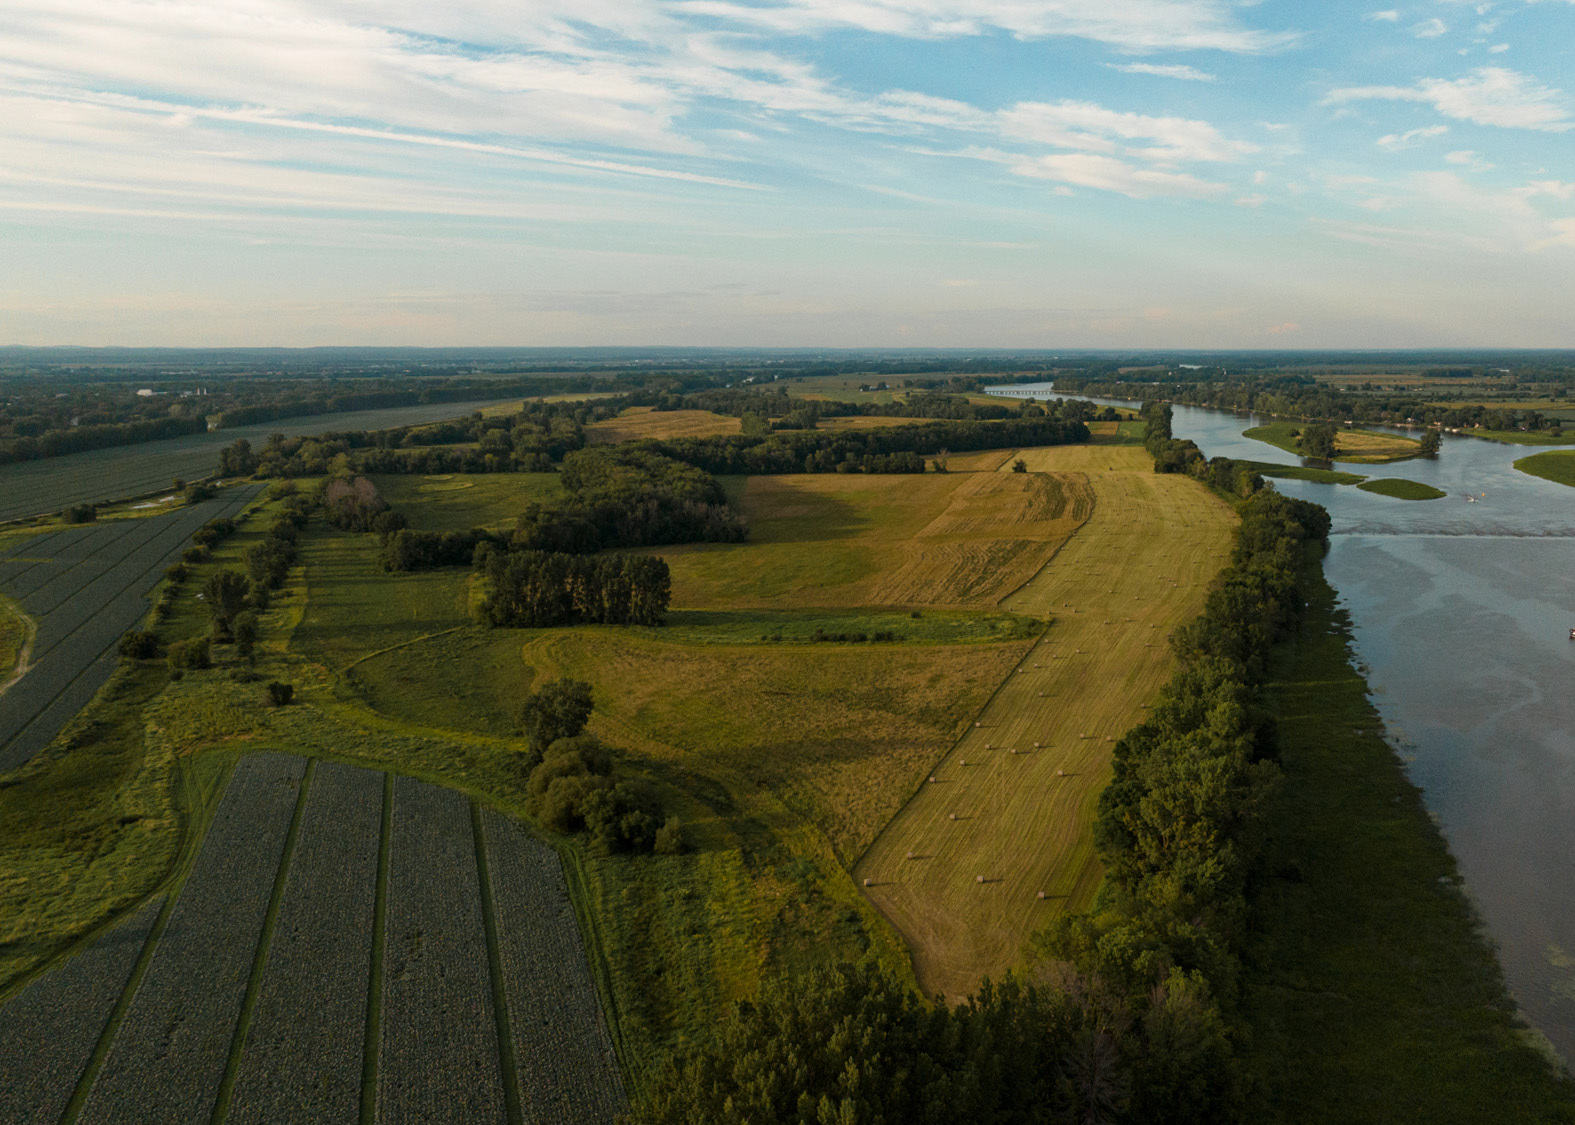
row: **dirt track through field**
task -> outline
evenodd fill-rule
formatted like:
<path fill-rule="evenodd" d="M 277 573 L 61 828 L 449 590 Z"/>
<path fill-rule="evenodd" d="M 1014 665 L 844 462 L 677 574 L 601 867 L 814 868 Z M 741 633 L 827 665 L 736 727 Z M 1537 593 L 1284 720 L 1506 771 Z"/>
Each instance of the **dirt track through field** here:
<path fill-rule="evenodd" d="M 1092 846 L 1092 822 L 1100 793 L 1109 780 L 1112 743 L 1142 718 L 1143 709 L 1174 669 L 1167 635 L 1200 613 L 1208 585 L 1227 560 L 1235 518 L 1228 505 L 1185 476 L 1154 475 L 1150 458 L 1140 449 L 1080 446 L 1025 451 L 1031 472 L 1086 472 L 1096 497 L 1093 515 L 1041 572 L 1001 603 L 1005 609 L 1054 616 L 1054 625 L 988 703 L 975 726 L 957 743 L 854 867 L 866 893 L 909 944 L 923 990 L 960 998 L 1017 963 L 1025 939 L 1060 912 L 1086 906 L 1102 874 Z"/>

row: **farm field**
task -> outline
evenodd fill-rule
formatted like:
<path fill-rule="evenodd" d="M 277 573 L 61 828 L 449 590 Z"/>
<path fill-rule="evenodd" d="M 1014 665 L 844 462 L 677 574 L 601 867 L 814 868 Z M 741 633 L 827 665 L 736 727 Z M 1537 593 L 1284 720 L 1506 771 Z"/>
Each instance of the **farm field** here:
<path fill-rule="evenodd" d="M 1522 472 L 1561 484 L 1575 487 L 1575 451 L 1559 451 L 1538 454 L 1516 460 L 1513 466 Z"/>
<path fill-rule="evenodd" d="M 556 854 L 504 817 L 479 811 L 464 794 L 381 773 L 277 752 L 240 758 L 186 881 L 167 907 L 157 898 L 0 1006 L 0 1076 L 0 1105 L 7 1121 L 461 1122 L 518 1120 L 517 1106 L 531 1106 L 529 1120 L 550 1123 L 607 1122 L 625 1106 L 622 1087 Z M 446 1063 L 447 1093 L 428 1069 Z"/>
<path fill-rule="evenodd" d="M 616 417 L 593 423 L 586 430 L 589 443 L 599 445 L 642 439 L 662 439 L 727 435 L 741 432 L 742 419 L 701 410 L 658 411 L 650 407 L 630 407 Z"/>
<path fill-rule="evenodd" d="M 1421 445 L 1418 441 L 1392 434 L 1339 427 L 1335 427 L 1335 462 L 1383 463 L 1407 459 L 1418 454 Z M 1295 454 L 1300 454 L 1296 436 L 1305 424 L 1297 422 L 1281 421 L 1245 430 L 1243 436 L 1269 444 Z"/>
<path fill-rule="evenodd" d="M 1200 612 L 1208 585 L 1230 552 L 1234 515 L 1225 503 L 1184 477 L 1153 474 L 1151 460 L 1142 449 L 1068 447 L 1024 452 L 1033 472 L 1084 473 L 1095 495 L 1092 516 L 1042 573 L 1002 603 L 1005 609 L 1056 617 L 1044 640 L 1022 659 L 965 735 L 942 759 L 855 866 L 854 877 L 869 881 L 866 893 L 909 944 L 922 989 L 961 999 L 987 974 L 997 978 L 1017 961 L 1023 941 L 1058 912 L 1085 908 L 1101 877 L 1092 842 L 1092 820 L 1100 792 L 1108 781 L 1112 742 L 1141 720 L 1143 703 L 1168 679 L 1174 665 L 1167 634 Z"/>
<path fill-rule="evenodd" d="M 107 680 L 113 668 L 115 643 L 149 610 L 146 595 L 187 544 L 191 534 L 207 520 L 235 514 L 261 490 L 259 485 L 234 486 L 216 497 L 163 516 L 67 527 L 10 542 L 10 549 L 0 557 L 0 592 L 13 599 L 35 625 L 27 673 L 0 692 L 0 771 L 15 768 L 43 748 Z M 0 684 L 11 678 L 0 672 Z"/>
<path fill-rule="evenodd" d="M 443 474 L 428 476 L 375 474 L 371 478 L 386 501 L 401 511 L 419 511 L 422 530 L 453 531 L 482 527 L 497 530 L 512 530 L 516 519 L 530 502 L 550 502 L 563 494 L 557 473 L 506 473 L 502 474 Z"/>
<path fill-rule="evenodd" d="M 0 593 L 0 693 L 9 687 L 16 676 L 25 671 L 32 630 L 32 623 L 13 600 Z"/>
<path fill-rule="evenodd" d="M 58 512 L 74 504 L 106 501 L 147 494 L 168 487 L 174 478 L 199 479 L 215 474 L 221 448 L 243 437 L 258 447 L 273 433 L 296 436 L 338 431 L 394 428 L 464 416 L 498 401 L 438 404 L 306 417 L 213 431 L 209 433 L 0 466 L 0 522 Z"/>

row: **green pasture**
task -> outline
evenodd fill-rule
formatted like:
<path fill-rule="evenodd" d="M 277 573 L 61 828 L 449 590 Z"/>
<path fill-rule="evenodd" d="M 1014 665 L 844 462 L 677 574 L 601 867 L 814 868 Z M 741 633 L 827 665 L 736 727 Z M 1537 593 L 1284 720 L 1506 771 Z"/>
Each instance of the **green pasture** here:
<path fill-rule="evenodd" d="M 1336 426 L 1336 462 L 1381 463 L 1407 459 L 1419 453 L 1420 442 L 1393 434 Z M 1309 423 L 1294 421 L 1277 421 L 1245 430 L 1242 435 L 1300 456 L 1298 437 Z"/>
<path fill-rule="evenodd" d="M 511 530 L 517 517 L 531 501 L 549 502 L 560 497 L 563 491 L 557 473 L 497 473 L 489 474 L 444 474 L 431 476 L 378 474 L 371 477 L 385 501 L 405 515 L 411 528 L 430 531 L 456 531 L 479 527 Z"/>
<path fill-rule="evenodd" d="M 1514 461 L 1514 467 L 1522 472 L 1567 486 L 1575 487 L 1575 451 L 1560 451 L 1537 454 Z"/>
<path fill-rule="evenodd" d="M 1358 483 L 1357 488 L 1364 491 L 1398 499 L 1412 501 L 1422 501 L 1443 498 L 1447 493 L 1427 484 L 1399 478 L 1377 478 Z"/>

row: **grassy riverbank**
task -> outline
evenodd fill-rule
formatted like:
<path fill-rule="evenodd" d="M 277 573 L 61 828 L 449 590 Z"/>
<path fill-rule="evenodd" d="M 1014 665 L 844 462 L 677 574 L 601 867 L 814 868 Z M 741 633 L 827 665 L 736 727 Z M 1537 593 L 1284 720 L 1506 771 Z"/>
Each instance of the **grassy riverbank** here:
<path fill-rule="evenodd" d="M 1333 462 L 1384 463 L 1408 459 L 1420 455 L 1421 447 L 1418 441 L 1391 433 L 1337 427 L 1335 431 L 1335 449 Z M 1277 421 L 1245 430 L 1243 436 L 1301 455 L 1300 434 L 1307 424 L 1293 421 Z"/>
<path fill-rule="evenodd" d="M 1312 574 L 1305 625 L 1264 694 L 1279 721 L 1285 783 L 1267 820 L 1277 830 L 1269 876 L 1257 897 L 1245 1005 L 1254 1038 L 1246 1052 L 1261 1076 L 1272 1112 L 1265 1120 L 1303 1125 L 1363 1122 L 1575 1122 L 1575 1084 L 1558 1076 L 1517 1019 L 1490 944 L 1481 934 L 1446 844 L 1386 741 L 1364 681 L 1352 667 L 1348 622 L 1320 573 Z"/>
<path fill-rule="evenodd" d="M 1515 461 L 1513 466 L 1524 473 L 1569 486 L 1575 487 L 1575 451 L 1559 451 L 1538 454 Z"/>

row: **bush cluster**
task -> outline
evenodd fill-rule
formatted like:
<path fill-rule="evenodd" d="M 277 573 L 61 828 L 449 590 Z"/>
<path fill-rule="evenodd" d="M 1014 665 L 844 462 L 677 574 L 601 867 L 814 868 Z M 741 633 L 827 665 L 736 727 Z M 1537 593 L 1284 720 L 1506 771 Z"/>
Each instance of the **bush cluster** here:
<path fill-rule="evenodd" d="M 1155 473 L 1184 473 L 1223 493 L 1243 498 L 1249 497 L 1264 489 L 1265 483 L 1260 473 L 1248 462 L 1221 457 L 1207 459 L 1195 443 L 1186 439 L 1175 439 L 1172 434 L 1172 409 L 1168 403 L 1150 402 L 1142 406 L 1142 416 L 1146 423 L 1145 447 L 1155 459 Z"/>
<path fill-rule="evenodd" d="M 480 550 L 475 561 L 488 580 L 487 593 L 477 610 L 480 620 L 489 625 L 532 628 L 576 624 L 597 624 L 658 626 L 664 623 L 671 592 L 669 567 L 662 559 L 652 556 L 629 555 L 594 557 L 526 550 L 506 552 Z"/>

